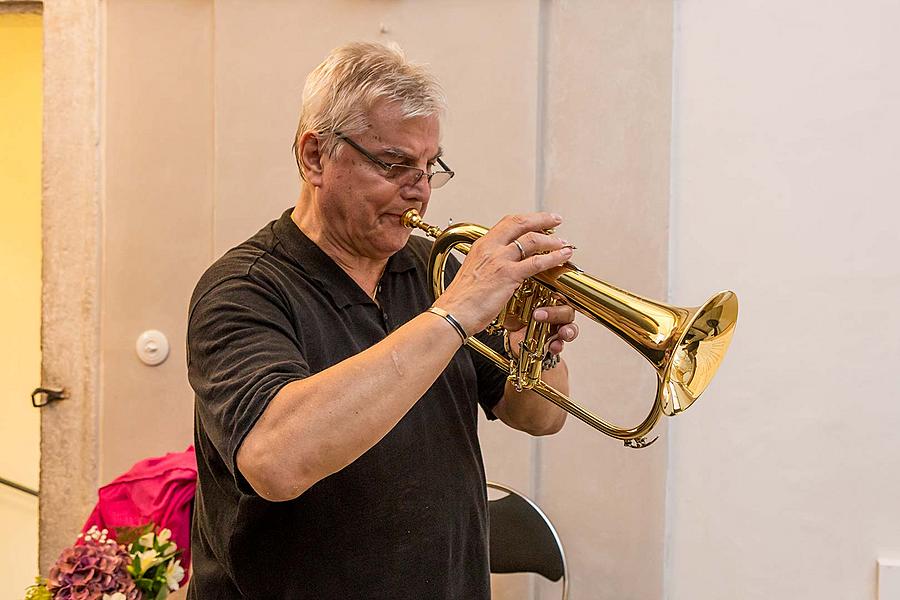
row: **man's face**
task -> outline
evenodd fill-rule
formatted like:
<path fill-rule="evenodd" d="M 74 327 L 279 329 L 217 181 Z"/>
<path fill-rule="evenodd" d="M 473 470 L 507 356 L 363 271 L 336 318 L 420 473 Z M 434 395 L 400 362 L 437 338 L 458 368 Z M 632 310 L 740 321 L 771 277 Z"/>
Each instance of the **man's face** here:
<path fill-rule="evenodd" d="M 400 250 L 406 243 L 411 231 L 400 224 L 400 215 L 411 207 L 425 213 L 431 192 L 427 178 L 423 177 L 414 185 L 400 185 L 385 178 L 385 171 L 345 143 L 337 157 L 323 159 L 322 183 L 318 191 L 319 205 L 326 235 L 343 249 L 355 255 L 375 259 L 385 259 Z M 385 163 L 398 163 L 416 167 L 429 171 L 439 152 L 439 121 L 437 116 L 403 119 L 396 104 L 380 103 L 369 114 L 370 127 L 366 132 L 350 136 L 355 142 Z"/>

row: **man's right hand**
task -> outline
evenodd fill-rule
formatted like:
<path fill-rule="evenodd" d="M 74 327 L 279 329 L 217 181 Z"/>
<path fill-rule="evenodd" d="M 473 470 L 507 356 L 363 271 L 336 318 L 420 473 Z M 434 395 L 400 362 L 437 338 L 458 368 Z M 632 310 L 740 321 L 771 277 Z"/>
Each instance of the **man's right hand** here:
<path fill-rule="evenodd" d="M 565 263 L 572 255 L 572 250 L 564 240 L 544 232 L 560 225 L 563 219 L 558 215 L 542 212 L 505 216 L 481 238 L 474 243 L 454 279 L 434 305 L 447 311 L 462 324 L 467 333 L 471 335 L 483 330 L 498 314 L 521 283 L 527 278 Z"/>

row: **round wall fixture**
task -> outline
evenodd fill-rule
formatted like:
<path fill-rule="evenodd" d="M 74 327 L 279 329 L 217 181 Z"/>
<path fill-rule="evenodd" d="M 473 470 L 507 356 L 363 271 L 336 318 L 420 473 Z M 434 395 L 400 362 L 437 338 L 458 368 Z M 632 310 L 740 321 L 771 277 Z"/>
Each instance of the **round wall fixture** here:
<path fill-rule="evenodd" d="M 156 366 L 164 362 L 169 354 L 169 344 L 165 334 L 157 330 L 147 330 L 138 337 L 136 344 L 136 349 L 138 356 L 143 363 L 149 366 Z"/>

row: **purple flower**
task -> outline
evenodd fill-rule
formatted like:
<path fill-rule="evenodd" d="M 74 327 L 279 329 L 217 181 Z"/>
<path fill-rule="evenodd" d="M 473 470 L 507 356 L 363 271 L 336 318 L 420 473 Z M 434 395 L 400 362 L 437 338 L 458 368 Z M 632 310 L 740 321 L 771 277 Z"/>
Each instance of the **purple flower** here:
<path fill-rule="evenodd" d="M 92 530 L 80 544 L 66 548 L 50 571 L 47 586 L 55 600 L 102 600 L 103 594 L 123 593 L 127 600 L 140 600 L 141 596 L 126 568 L 132 562 L 128 552 L 114 541 L 106 539 L 106 535 Z"/>

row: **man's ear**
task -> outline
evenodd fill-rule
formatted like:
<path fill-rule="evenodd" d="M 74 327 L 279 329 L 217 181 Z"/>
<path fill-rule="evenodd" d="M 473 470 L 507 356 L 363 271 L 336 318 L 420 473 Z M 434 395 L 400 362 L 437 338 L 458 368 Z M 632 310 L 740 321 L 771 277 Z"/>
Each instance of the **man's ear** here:
<path fill-rule="evenodd" d="M 298 157 L 303 169 L 305 180 L 312 185 L 317 187 L 321 185 L 323 168 L 320 142 L 315 132 L 307 131 L 300 138 L 298 145 Z"/>

